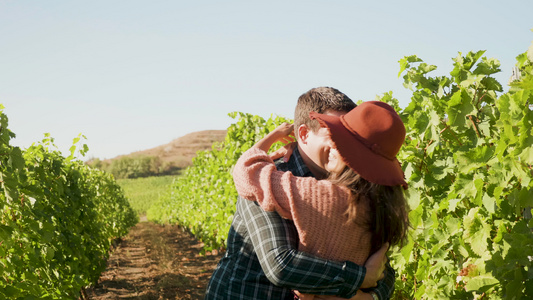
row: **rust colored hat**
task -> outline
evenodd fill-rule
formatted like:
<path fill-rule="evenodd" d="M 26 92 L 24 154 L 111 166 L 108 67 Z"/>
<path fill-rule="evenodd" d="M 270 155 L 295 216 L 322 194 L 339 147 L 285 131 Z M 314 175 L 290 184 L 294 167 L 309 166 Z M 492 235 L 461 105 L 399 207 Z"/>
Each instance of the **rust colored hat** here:
<path fill-rule="evenodd" d="M 404 174 L 396 157 L 405 139 L 406 132 L 405 127 L 400 117 L 390 105 L 379 101 L 367 101 L 356 107 L 346 114 L 340 117 L 310 112 L 310 118 L 318 120 L 322 127 L 326 127 L 330 129 L 331 138 L 345 163 L 363 178 L 371 182 L 388 186 L 402 185 L 406 189 L 407 185 L 404 179 Z"/>

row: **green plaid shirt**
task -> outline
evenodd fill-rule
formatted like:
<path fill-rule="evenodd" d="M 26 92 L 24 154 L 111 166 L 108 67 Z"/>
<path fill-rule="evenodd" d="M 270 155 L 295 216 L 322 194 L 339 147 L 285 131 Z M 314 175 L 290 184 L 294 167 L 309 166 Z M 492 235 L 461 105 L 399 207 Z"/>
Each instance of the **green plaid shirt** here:
<path fill-rule="evenodd" d="M 336 295 L 349 298 L 355 294 L 362 283 L 366 273 L 366 269 L 351 262 L 337 262 L 322 259 L 297 250 L 298 244 L 298 235 L 293 222 L 282 218 L 276 212 L 264 212 L 257 203 L 238 197 L 233 223 L 228 234 L 227 250 L 213 274 L 209 283 L 205 300 L 222 299 L 294 299 L 293 289 L 305 293 L 328 295 Z M 278 169 L 284 171 L 290 171 L 296 176 L 312 176 L 312 174 L 303 162 L 297 148 L 288 163 L 280 162 L 276 164 Z M 373 291 L 377 294 L 380 299 L 388 299 L 394 288 L 394 271 L 391 267 L 387 266 L 386 276 Z"/>

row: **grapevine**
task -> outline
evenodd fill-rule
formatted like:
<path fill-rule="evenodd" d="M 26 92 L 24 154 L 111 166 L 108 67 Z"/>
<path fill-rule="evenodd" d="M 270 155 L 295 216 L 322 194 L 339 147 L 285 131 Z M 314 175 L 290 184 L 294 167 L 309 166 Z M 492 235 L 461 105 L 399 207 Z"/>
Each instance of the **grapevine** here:
<path fill-rule="evenodd" d="M 7 116 L 0 111 L 0 181 L 0 267 L 2 271 L 0 279 L 0 299 L 77 299 L 81 289 L 96 282 L 105 267 L 112 240 L 126 234 L 129 227 L 135 224 L 138 218 L 130 207 L 121 190 L 112 176 L 95 169 L 90 168 L 74 157 L 80 137 L 76 138 L 69 157 L 62 156 L 60 152 L 54 149 L 52 138 L 47 134 L 44 140 L 24 150 L 10 145 L 8 141 L 15 136 L 7 127 Z M 88 150 L 85 145 L 78 151 L 82 154 Z"/>
<path fill-rule="evenodd" d="M 410 243 L 401 250 L 393 249 L 392 265 L 401 276 L 396 282 L 397 298 L 407 297 L 418 299 L 517 299 L 533 295 L 533 273 L 531 261 L 533 254 L 532 223 L 528 213 L 533 205 L 532 167 L 533 163 L 533 142 L 530 131 L 533 126 L 533 114 L 529 106 L 533 99 L 532 89 L 517 89 L 501 95 L 502 87 L 491 75 L 500 71 L 498 60 L 482 57 L 484 50 L 456 56 L 450 77 L 431 77 L 428 73 L 437 68 L 426 64 L 416 56 L 405 57 L 401 62 L 404 83 L 413 90 L 411 102 L 400 114 L 407 128 L 407 139 L 400 156 L 410 187 L 410 218 L 413 228 L 410 232 Z"/>

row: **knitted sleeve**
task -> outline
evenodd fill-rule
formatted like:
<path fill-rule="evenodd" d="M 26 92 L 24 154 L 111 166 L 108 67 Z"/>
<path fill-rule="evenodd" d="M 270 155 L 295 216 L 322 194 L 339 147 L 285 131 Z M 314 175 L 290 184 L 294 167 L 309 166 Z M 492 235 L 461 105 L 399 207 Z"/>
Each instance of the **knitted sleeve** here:
<path fill-rule="evenodd" d="M 347 189 L 333 185 L 331 182 L 310 177 L 298 177 L 289 172 L 278 171 L 270 157 L 263 151 L 257 148 L 251 148 L 240 157 L 235 166 L 233 173 L 234 182 L 239 195 L 246 199 L 258 202 L 265 211 L 275 211 L 285 218 L 293 220 L 304 220 L 312 216 L 321 216 L 340 213 L 344 212 L 345 206 L 339 207 L 337 212 L 335 202 L 339 199 L 347 199 L 349 194 Z"/>

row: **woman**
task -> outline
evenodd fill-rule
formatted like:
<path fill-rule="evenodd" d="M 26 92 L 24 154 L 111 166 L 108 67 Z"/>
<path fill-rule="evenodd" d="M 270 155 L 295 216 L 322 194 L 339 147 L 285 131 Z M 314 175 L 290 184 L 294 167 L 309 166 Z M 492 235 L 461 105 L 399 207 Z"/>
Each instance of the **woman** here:
<path fill-rule="evenodd" d="M 361 265 L 365 262 L 369 254 L 375 252 L 384 244 L 402 245 L 406 238 L 408 223 L 407 207 L 402 188 L 407 188 L 400 165 L 396 156 L 405 138 L 405 129 L 401 120 L 393 108 L 385 103 L 377 101 L 369 101 L 360 105 L 345 115 L 340 117 L 311 113 L 310 117 L 318 121 L 330 133 L 328 162 L 325 169 L 330 173 L 327 180 L 297 177 L 288 172 L 277 171 L 273 161 L 266 153 L 273 143 L 280 140 L 286 140 L 293 130 L 292 125 L 284 124 L 278 127 L 241 156 L 235 167 L 233 174 L 237 190 L 242 197 L 254 201 L 258 201 L 265 210 L 278 212 L 282 217 L 294 220 L 300 239 L 299 249 L 326 258 L 340 261 L 349 260 Z"/>

